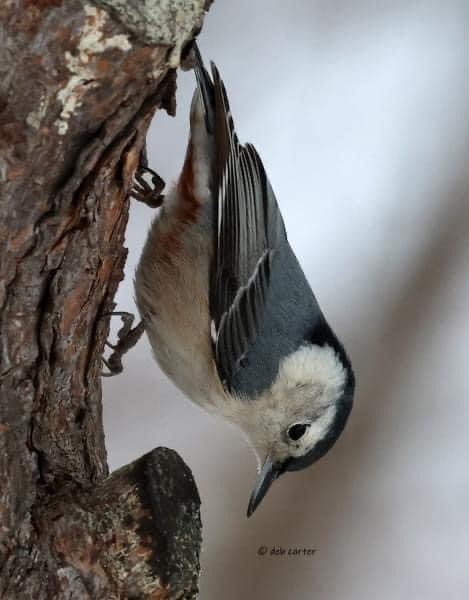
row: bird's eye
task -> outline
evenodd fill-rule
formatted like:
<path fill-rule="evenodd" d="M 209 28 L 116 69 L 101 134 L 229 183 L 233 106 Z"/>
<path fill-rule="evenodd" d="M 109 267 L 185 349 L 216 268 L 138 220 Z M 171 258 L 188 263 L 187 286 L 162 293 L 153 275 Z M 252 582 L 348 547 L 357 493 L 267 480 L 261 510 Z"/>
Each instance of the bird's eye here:
<path fill-rule="evenodd" d="M 308 428 L 309 424 L 300 423 L 298 423 L 293 425 L 289 428 L 287 432 L 290 439 L 296 441 L 300 439 L 305 433 Z"/>

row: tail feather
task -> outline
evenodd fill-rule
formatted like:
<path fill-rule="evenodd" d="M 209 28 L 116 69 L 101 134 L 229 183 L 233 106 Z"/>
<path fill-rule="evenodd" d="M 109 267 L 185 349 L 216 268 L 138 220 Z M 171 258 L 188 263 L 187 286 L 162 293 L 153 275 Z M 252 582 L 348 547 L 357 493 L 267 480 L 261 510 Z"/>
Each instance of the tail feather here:
<path fill-rule="evenodd" d="M 194 67 L 197 83 L 201 94 L 205 112 L 205 119 L 207 131 L 212 134 L 214 133 L 215 121 L 215 114 L 214 85 L 205 67 L 197 44 L 194 41 L 193 50 L 196 62 Z"/>

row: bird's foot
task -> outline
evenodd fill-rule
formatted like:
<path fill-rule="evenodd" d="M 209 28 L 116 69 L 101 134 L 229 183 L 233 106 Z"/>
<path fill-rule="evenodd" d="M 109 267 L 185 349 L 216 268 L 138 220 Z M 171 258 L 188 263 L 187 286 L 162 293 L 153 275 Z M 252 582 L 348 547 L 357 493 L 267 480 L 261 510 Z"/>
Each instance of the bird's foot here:
<path fill-rule="evenodd" d="M 140 154 L 140 161 L 135 173 L 133 185 L 129 194 L 137 200 L 146 204 L 152 208 L 157 208 L 162 205 L 164 198 L 162 192 L 165 186 L 164 180 L 153 170 L 148 165 L 146 143 L 145 143 Z M 149 182 L 145 177 L 149 177 Z"/>
<path fill-rule="evenodd" d="M 132 313 L 119 311 L 121 312 L 113 312 L 102 315 L 102 318 L 116 316 L 120 316 L 123 324 L 117 335 L 117 344 L 112 344 L 107 340 L 105 344 L 113 351 L 107 359 L 102 358 L 104 364 L 107 368 L 108 372 L 102 372 L 102 376 L 109 377 L 119 374 L 123 371 L 122 358 L 129 350 L 135 346 L 143 333 L 144 329 L 143 321 L 140 321 L 136 326 L 132 328 L 135 316 Z"/>

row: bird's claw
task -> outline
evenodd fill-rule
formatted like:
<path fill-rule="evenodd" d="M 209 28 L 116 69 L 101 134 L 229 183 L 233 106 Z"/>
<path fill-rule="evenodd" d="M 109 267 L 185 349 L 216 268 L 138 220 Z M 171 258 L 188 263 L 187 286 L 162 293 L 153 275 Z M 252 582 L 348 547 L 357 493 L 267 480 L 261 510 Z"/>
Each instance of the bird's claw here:
<path fill-rule="evenodd" d="M 165 186 L 164 180 L 154 171 L 148 167 L 139 165 L 135 173 L 133 185 L 131 189 L 130 195 L 137 200 L 146 204 L 152 208 L 157 208 L 162 205 L 164 198 L 162 192 Z M 150 175 L 150 183 L 145 178 L 146 173 Z"/>
<path fill-rule="evenodd" d="M 132 328 L 134 317 L 133 313 L 119 311 L 103 314 L 101 318 L 116 316 L 120 316 L 123 324 L 117 335 L 117 344 L 112 344 L 107 340 L 105 344 L 113 350 L 108 359 L 102 358 L 103 363 L 107 367 L 108 372 L 103 371 L 101 376 L 108 377 L 115 376 L 123 371 L 122 358 L 129 350 L 135 346 L 143 333 L 144 329 L 143 321 L 140 321 L 136 326 Z"/>
<path fill-rule="evenodd" d="M 164 198 L 162 192 L 165 186 L 164 180 L 153 170 L 148 165 L 147 149 L 145 142 L 140 154 L 139 164 L 135 173 L 133 185 L 129 194 L 137 200 L 146 204 L 152 208 L 157 208 L 162 205 Z M 146 175 L 150 177 L 150 182 L 145 179 Z"/>

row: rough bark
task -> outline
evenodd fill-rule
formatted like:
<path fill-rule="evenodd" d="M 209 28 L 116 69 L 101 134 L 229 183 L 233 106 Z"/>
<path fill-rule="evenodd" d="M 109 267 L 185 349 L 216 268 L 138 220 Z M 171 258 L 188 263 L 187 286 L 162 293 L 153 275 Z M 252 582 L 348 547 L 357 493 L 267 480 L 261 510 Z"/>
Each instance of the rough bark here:
<path fill-rule="evenodd" d="M 159 106 L 174 113 L 175 72 L 183 47 L 201 26 L 207 0 L 147 1 L 6 0 L 0 8 L 0 501 L 0 598 L 151 598 L 194 597 L 200 539 L 197 490 L 185 465 L 168 451 L 154 452 L 108 478 L 101 408 L 101 358 L 109 324 L 99 316 L 113 309 L 113 298 L 123 273 L 126 251 L 123 245 L 132 179 L 151 118 Z M 178 526 L 191 551 L 179 556 L 173 544 Z"/>

